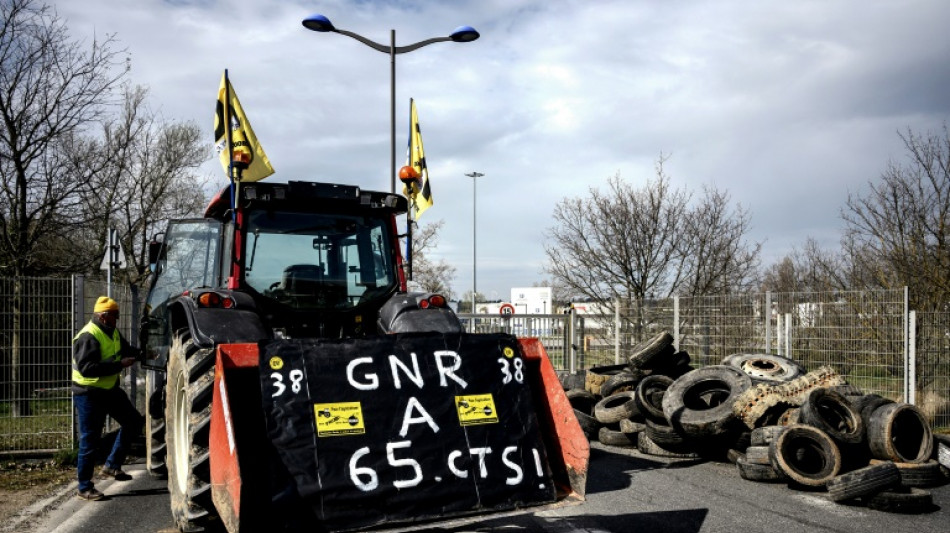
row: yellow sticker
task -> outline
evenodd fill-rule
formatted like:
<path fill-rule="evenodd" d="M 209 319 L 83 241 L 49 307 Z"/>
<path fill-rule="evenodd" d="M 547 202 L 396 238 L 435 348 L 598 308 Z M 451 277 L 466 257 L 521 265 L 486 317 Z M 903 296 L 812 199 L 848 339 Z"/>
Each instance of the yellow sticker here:
<path fill-rule="evenodd" d="M 510 347 L 506 346 L 503 350 L 503 353 L 505 357 L 511 359 L 514 355 L 515 354 L 514 350 Z"/>
<path fill-rule="evenodd" d="M 269 361 L 269 366 L 274 370 L 280 370 L 283 366 L 283 361 L 280 357 L 274 356 Z"/>
<path fill-rule="evenodd" d="M 498 419 L 492 395 L 490 393 L 477 395 L 456 396 L 455 400 L 461 427 L 462 426 L 497 423 Z"/>
<path fill-rule="evenodd" d="M 314 408 L 318 437 L 364 434 L 365 430 L 363 417 L 360 402 L 342 402 L 336 403 L 314 404 Z"/>

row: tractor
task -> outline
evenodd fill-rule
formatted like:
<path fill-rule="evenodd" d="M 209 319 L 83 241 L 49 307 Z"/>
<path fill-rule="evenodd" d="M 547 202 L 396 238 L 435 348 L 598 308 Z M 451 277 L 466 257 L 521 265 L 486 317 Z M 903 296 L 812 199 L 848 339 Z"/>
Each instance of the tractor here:
<path fill-rule="evenodd" d="M 396 220 L 409 210 L 406 197 L 339 184 L 292 181 L 285 183 L 243 183 L 220 190 L 200 219 L 173 220 L 149 250 L 152 272 L 139 341 L 145 347 L 148 414 L 146 427 L 147 469 L 155 476 L 167 476 L 172 515 L 180 531 L 343 531 L 482 519 L 487 514 L 532 511 L 584 501 L 589 446 L 540 341 L 499 333 L 469 334 L 442 295 L 409 291 Z"/>

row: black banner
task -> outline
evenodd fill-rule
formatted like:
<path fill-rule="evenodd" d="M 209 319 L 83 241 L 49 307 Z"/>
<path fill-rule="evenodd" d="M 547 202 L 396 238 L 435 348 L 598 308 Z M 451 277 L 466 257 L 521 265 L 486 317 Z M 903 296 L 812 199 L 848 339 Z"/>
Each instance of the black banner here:
<path fill-rule="evenodd" d="M 262 346 L 261 389 L 269 435 L 296 484 L 300 496 L 328 529 L 348 529 L 382 523 L 425 520 L 554 502 L 555 492 L 526 376 L 526 365 L 514 337 L 501 334 L 474 335 L 406 334 L 367 339 L 273 341 Z"/>

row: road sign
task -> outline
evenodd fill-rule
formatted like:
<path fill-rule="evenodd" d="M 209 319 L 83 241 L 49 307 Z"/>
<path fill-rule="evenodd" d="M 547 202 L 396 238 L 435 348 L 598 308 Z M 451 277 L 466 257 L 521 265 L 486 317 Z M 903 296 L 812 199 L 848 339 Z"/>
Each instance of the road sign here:
<path fill-rule="evenodd" d="M 110 228 L 106 244 L 104 256 L 100 265 L 100 270 L 110 270 L 110 265 L 112 269 L 122 269 L 127 268 L 126 258 L 119 239 L 117 230 Z"/>
<path fill-rule="evenodd" d="M 515 313 L 515 307 L 509 303 L 505 303 L 500 306 L 499 311 L 502 316 L 512 315 Z"/>

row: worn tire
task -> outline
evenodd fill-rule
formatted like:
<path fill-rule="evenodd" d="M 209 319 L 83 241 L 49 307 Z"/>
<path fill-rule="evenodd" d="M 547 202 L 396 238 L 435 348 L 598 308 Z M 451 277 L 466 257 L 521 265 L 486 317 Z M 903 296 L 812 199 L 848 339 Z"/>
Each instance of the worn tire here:
<path fill-rule="evenodd" d="M 950 445 L 942 441 L 938 441 L 936 444 L 937 449 L 935 454 L 938 462 L 945 468 L 950 469 Z"/>
<path fill-rule="evenodd" d="M 751 446 L 746 449 L 745 456 L 747 463 L 766 465 L 771 465 L 770 455 L 770 447 L 766 445 L 767 446 L 758 445 L 760 446 Z"/>
<path fill-rule="evenodd" d="M 941 485 L 946 482 L 938 462 L 932 459 L 922 463 L 906 463 L 872 459 L 869 464 L 873 465 L 890 463 L 895 465 L 900 474 L 900 484 L 906 487 L 927 488 Z"/>
<path fill-rule="evenodd" d="M 646 432 L 637 433 L 637 447 L 640 452 L 644 454 L 660 457 L 683 459 L 700 459 L 699 453 L 680 451 L 666 449 L 655 442 L 648 436 Z"/>
<path fill-rule="evenodd" d="M 167 477 L 166 455 L 165 426 L 163 398 L 164 392 L 164 381 L 158 373 L 153 371 L 146 371 L 146 396 L 149 400 L 149 408 L 146 414 L 146 469 L 150 475 L 156 478 L 163 479 Z"/>
<path fill-rule="evenodd" d="M 866 429 L 870 421 L 870 415 L 878 408 L 894 401 L 876 394 L 865 394 L 851 400 L 852 406 L 861 416 Z"/>
<path fill-rule="evenodd" d="M 210 348 L 201 348 L 196 345 L 187 331 L 179 331 L 175 336 L 170 350 L 166 386 L 166 404 L 165 409 L 168 488 L 170 494 L 172 515 L 178 528 L 183 531 L 201 530 L 216 520 L 217 514 L 211 496 L 209 448 L 209 436 L 213 390 L 214 351 Z"/>
<path fill-rule="evenodd" d="M 728 462 L 732 464 L 736 464 L 739 458 L 744 456 L 744 452 L 738 449 L 728 449 L 725 457 Z"/>
<path fill-rule="evenodd" d="M 565 394 L 569 402 L 573 408 L 582 412 L 588 415 L 593 415 L 593 410 L 594 406 L 597 402 L 597 398 L 591 393 L 582 389 L 570 389 Z"/>
<path fill-rule="evenodd" d="M 634 396 L 634 392 L 628 391 L 618 393 L 604 398 L 597 402 L 594 407 L 594 417 L 602 424 L 612 424 L 617 423 L 632 416 L 636 413 L 636 406 Z"/>
<path fill-rule="evenodd" d="M 793 425 L 800 423 L 800 408 L 789 408 L 779 417 L 777 421 L 779 425 L 787 427 Z"/>
<path fill-rule="evenodd" d="M 667 423 L 662 407 L 662 398 L 669 386 L 674 382 L 670 377 L 659 375 L 651 375 L 642 379 L 635 390 L 636 405 L 640 413 L 646 418 Z"/>
<path fill-rule="evenodd" d="M 601 387 L 606 380 L 611 376 L 618 374 L 626 369 L 628 365 L 609 365 L 593 367 L 586 371 L 584 389 L 596 395 L 601 395 Z"/>
<path fill-rule="evenodd" d="M 721 364 L 734 367 L 747 374 L 754 382 L 779 383 L 793 380 L 805 374 L 804 368 L 793 360 L 778 355 L 761 353 L 744 354 L 736 353 L 725 357 Z"/>
<path fill-rule="evenodd" d="M 853 445 L 862 443 L 865 436 L 865 427 L 859 412 L 855 410 L 847 398 L 832 388 L 820 388 L 812 391 L 800 408 L 801 422 L 819 428 L 840 443 Z"/>
<path fill-rule="evenodd" d="M 770 454 L 773 468 L 780 471 L 794 482 L 807 487 L 823 487 L 841 471 L 842 457 L 839 449 L 832 438 L 819 429 L 803 424 L 798 424 L 789 427 L 770 444 Z"/>
<path fill-rule="evenodd" d="M 750 463 L 745 455 L 740 454 L 736 459 L 735 463 L 740 476 L 743 479 L 760 482 L 770 482 L 783 481 L 787 479 L 784 475 L 769 464 Z"/>
<path fill-rule="evenodd" d="M 786 429 L 784 426 L 776 425 L 765 426 L 754 429 L 751 433 L 751 446 L 768 446 L 773 441 Z"/>
<path fill-rule="evenodd" d="M 634 346 L 631 350 L 631 354 L 628 358 L 629 365 L 633 368 L 647 368 L 652 361 L 666 351 L 676 350 L 672 347 L 674 340 L 672 336 L 669 332 L 663 332 Z"/>
<path fill-rule="evenodd" d="M 580 370 L 573 373 L 566 371 L 558 371 L 559 379 L 565 391 L 576 389 L 585 389 L 585 379 L 586 371 Z"/>
<path fill-rule="evenodd" d="M 890 403 L 877 408 L 870 416 L 867 431 L 868 444 L 872 455 L 875 458 L 907 463 L 922 463 L 930 459 L 933 451 L 933 433 L 925 416 L 916 406 L 900 403 Z"/>
<path fill-rule="evenodd" d="M 827 483 L 827 488 L 830 498 L 836 502 L 840 502 L 870 495 L 891 487 L 899 486 L 901 482 L 900 473 L 895 465 L 889 462 L 882 462 L 839 475 Z"/>
<path fill-rule="evenodd" d="M 868 497 L 864 500 L 868 508 L 885 512 L 909 514 L 918 514 L 933 511 L 937 509 L 933 503 L 932 494 L 924 489 L 902 487 L 883 491 Z"/>
<path fill-rule="evenodd" d="M 734 405 L 741 394 L 752 386 L 751 380 L 748 375 L 733 367 L 722 365 L 715 365 L 698 369 L 679 378 L 670 385 L 664 396 L 662 404 L 664 416 L 677 431 L 690 438 L 715 437 L 723 435 L 736 424 L 737 419 L 733 411 Z"/>
<path fill-rule="evenodd" d="M 643 371 L 626 369 L 618 373 L 607 378 L 601 386 L 601 395 L 605 397 L 609 396 L 617 392 L 631 391 L 635 389 L 637 384 L 643 377 Z"/>
<path fill-rule="evenodd" d="M 655 443 L 669 450 L 678 451 L 682 450 L 686 444 L 684 436 L 675 430 L 672 426 L 656 421 L 648 419 L 645 424 L 645 433 Z"/>
<path fill-rule="evenodd" d="M 637 438 L 636 434 L 630 434 L 615 430 L 605 427 L 601 427 L 598 433 L 598 439 L 600 443 L 607 445 L 619 447 L 637 447 Z"/>
<path fill-rule="evenodd" d="M 619 427 L 621 432 L 629 434 L 639 433 L 645 430 L 646 426 L 645 422 L 638 422 L 631 419 L 624 419 L 619 422 Z"/>
<path fill-rule="evenodd" d="M 690 366 L 691 359 L 687 351 L 675 351 L 674 347 L 670 346 L 658 355 L 647 365 L 642 369 L 654 375 L 658 374 L 673 377 L 674 379 L 686 371 L 685 369 L 692 370 Z"/>
<path fill-rule="evenodd" d="M 574 414 L 583 432 L 589 441 L 596 440 L 601 424 L 592 416 L 576 409 L 574 409 Z"/>

